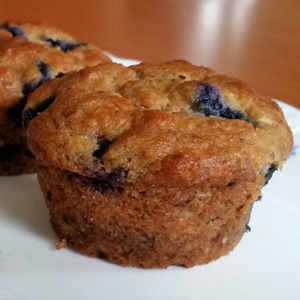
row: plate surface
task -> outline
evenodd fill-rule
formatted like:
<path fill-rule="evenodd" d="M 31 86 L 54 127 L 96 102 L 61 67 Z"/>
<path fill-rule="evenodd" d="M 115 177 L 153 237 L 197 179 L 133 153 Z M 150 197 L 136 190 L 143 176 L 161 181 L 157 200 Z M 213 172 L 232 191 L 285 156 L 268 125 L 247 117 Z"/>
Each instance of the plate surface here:
<path fill-rule="evenodd" d="M 300 183 L 299 179 L 300 161 L 300 111 L 279 101 L 294 135 L 294 146 L 290 156 L 281 172 L 276 172 L 268 185 L 264 187 L 262 200 L 254 205 L 250 225 L 252 229 L 250 233 L 246 233 L 234 251 L 218 260 L 207 265 L 199 266 L 189 269 L 173 266 L 165 270 L 147 270 L 117 266 L 103 260 L 85 257 L 69 249 L 55 250 L 58 241 L 50 226 L 48 213 L 36 179 L 36 175 L 26 175 L 10 177 L 0 177 L 0 300 L 76 300 L 89 299 L 122 300 L 149 299 L 226 300 L 265 300 L 300 299 Z M 131 60 L 124 60 L 113 57 L 114 60 L 126 65 L 136 63 Z"/>

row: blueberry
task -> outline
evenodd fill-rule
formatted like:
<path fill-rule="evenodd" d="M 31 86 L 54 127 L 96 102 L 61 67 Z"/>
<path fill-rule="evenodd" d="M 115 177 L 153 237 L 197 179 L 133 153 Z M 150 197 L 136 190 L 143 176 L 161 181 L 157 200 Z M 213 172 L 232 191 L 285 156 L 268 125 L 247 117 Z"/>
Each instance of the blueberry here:
<path fill-rule="evenodd" d="M 28 83 L 24 84 L 22 88 L 22 92 L 25 98 L 27 98 L 27 96 L 37 88 L 39 84 L 39 82 L 34 82 L 32 83 Z M 26 103 L 26 100 L 25 101 Z"/>
<path fill-rule="evenodd" d="M 198 112 L 206 116 L 213 116 L 230 119 L 239 119 L 246 120 L 246 115 L 243 113 L 233 109 L 225 104 L 223 96 L 221 92 L 215 85 L 208 83 L 200 83 L 197 88 L 196 93 L 193 99 L 193 103 L 191 107 L 194 111 Z"/>
<path fill-rule="evenodd" d="M 51 79 L 51 74 L 49 66 L 45 63 L 43 61 L 37 60 L 35 63 L 35 64 L 42 75 L 42 79 L 39 81 L 41 81 L 40 84 Z"/>
<path fill-rule="evenodd" d="M 103 137 L 102 138 L 98 138 L 97 145 L 98 145 L 98 149 L 93 152 L 93 156 L 99 159 L 101 159 L 104 154 L 112 142 L 109 140 Z"/>
<path fill-rule="evenodd" d="M 111 184 L 115 185 L 119 185 L 125 183 L 127 178 L 128 172 L 124 168 L 120 167 L 115 169 L 112 172 L 107 174 L 107 179 Z"/>
<path fill-rule="evenodd" d="M 52 104 L 55 99 L 54 95 L 45 99 L 38 103 L 38 105 L 32 108 L 27 109 L 23 114 L 23 124 L 24 128 L 27 128 L 28 125 L 31 120 L 35 118 L 38 114 L 44 111 Z"/>
<path fill-rule="evenodd" d="M 50 38 L 46 38 L 45 41 L 48 42 L 48 43 L 50 47 L 54 47 L 59 46 L 61 49 L 61 51 L 65 52 L 73 50 L 78 47 L 82 45 L 87 45 L 86 43 L 80 42 L 72 42 L 56 39 Z"/>
<path fill-rule="evenodd" d="M 73 179 L 82 183 L 89 186 L 90 188 L 102 193 L 122 193 L 124 189 L 123 190 L 122 184 L 126 182 L 128 171 L 120 167 L 115 169 L 110 173 L 105 172 L 104 170 L 95 174 L 95 177 L 88 177 L 73 173 L 69 176 Z"/>
<path fill-rule="evenodd" d="M 28 39 L 23 31 L 20 27 L 14 27 L 7 24 L 3 24 L 0 28 L 1 29 L 5 30 L 9 32 L 15 37 L 15 36 L 19 36 L 25 39 L 25 40 L 29 40 Z"/>
<path fill-rule="evenodd" d="M 22 88 L 22 92 L 25 98 L 32 92 L 39 87 L 42 83 L 51 79 L 51 74 L 49 66 L 45 63 L 41 61 L 38 60 L 34 62 L 36 66 L 40 72 L 42 76 L 38 81 L 24 84 Z"/>
<path fill-rule="evenodd" d="M 265 185 L 268 184 L 269 181 L 273 175 L 273 173 L 277 170 L 278 170 L 277 166 L 275 164 L 271 164 L 269 167 L 267 172 L 265 176 Z"/>

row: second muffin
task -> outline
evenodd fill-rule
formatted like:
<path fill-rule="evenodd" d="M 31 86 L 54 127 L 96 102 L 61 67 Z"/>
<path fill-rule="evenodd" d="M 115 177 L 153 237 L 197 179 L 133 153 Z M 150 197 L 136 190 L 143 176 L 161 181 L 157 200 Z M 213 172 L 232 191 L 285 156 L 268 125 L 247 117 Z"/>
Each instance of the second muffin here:
<path fill-rule="evenodd" d="M 43 24 L 24 22 L 6 22 L 0 26 L 0 175 L 9 175 L 25 173 L 30 173 L 35 171 L 35 160 L 31 153 L 27 147 L 25 134 L 22 127 L 21 118 L 21 112 L 25 105 L 28 95 L 44 82 L 69 71 L 110 61 L 110 59 L 99 49 L 89 44 L 78 41 L 71 36 L 50 26 Z"/>

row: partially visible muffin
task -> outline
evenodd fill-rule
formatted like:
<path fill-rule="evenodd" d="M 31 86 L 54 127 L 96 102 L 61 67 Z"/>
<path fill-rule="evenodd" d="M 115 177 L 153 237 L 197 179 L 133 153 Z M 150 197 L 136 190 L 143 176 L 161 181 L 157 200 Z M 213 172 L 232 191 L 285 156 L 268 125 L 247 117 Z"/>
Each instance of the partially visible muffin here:
<path fill-rule="evenodd" d="M 118 64 L 108 63 L 74 72 L 47 82 L 30 95 L 23 113 L 23 120 L 27 130 L 29 148 L 36 155 L 39 166 L 38 178 L 50 212 L 51 223 L 58 237 L 80 252 L 89 256 L 104 257 L 117 264 L 150 268 L 157 267 L 164 268 L 174 264 L 189 267 L 210 262 L 231 251 L 237 244 L 247 229 L 252 205 L 261 196 L 261 190 L 276 169 L 281 168 L 292 147 L 292 135 L 279 106 L 269 98 L 260 96 L 241 81 L 220 75 L 207 68 L 194 66 L 184 61 L 174 61 L 161 64 L 142 64 L 126 68 Z"/>
<path fill-rule="evenodd" d="M 84 67 L 96 65 L 110 60 L 101 50 L 89 44 L 78 41 L 71 36 L 59 30 L 44 24 L 32 23 L 6 22 L 0 26 L 0 175 L 9 175 L 25 173 L 31 173 L 35 171 L 35 162 L 33 156 L 27 147 L 25 134 L 21 122 L 21 112 L 25 105 L 26 101 L 28 95 L 44 82 L 69 71 L 82 69 Z"/>

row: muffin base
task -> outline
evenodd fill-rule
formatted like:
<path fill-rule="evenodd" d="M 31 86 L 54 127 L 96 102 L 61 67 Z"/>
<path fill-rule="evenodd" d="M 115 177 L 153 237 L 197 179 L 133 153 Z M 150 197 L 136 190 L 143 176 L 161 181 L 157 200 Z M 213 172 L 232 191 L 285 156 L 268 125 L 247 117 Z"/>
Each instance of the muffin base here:
<path fill-rule="evenodd" d="M 102 193 L 95 190 L 85 182 L 81 181 L 78 175 L 57 168 L 41 166 L 38 171 L 38 178 L 50 212 L 52 226 L 59 239 L 66 240 L 67 245 L 86 255 L 94 257 L 105 258 L 114 263 L 124 266 L 128 265 L 145 268 L 165 268 L 171 265 L 180 265 L 186 267 L 208 263 L 230 252 L 238 243 L 246 230 L 252 206 L 250 202 L 246 205 L 235 207 L 231 205 L 220 205 L 218 198 L 215 208 L 215 214 L 209 213 L 200 201 L 195 201 L 179 206 L 167 204 L 157 199 L 152 199 L 145 193 L 137 195 L 130 186 L 125 186 L 123 193 L 106 192 Z"/>

